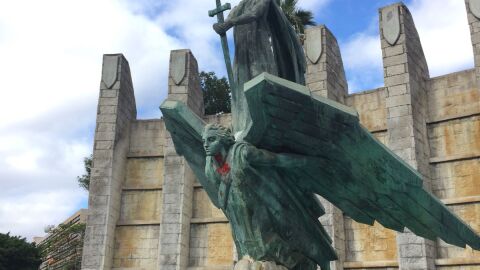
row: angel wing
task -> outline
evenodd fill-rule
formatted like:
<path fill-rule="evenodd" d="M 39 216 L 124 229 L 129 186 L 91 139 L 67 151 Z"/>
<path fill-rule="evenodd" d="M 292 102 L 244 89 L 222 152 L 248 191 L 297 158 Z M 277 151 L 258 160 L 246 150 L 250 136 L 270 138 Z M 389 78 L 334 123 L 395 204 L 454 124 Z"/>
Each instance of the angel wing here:
<path fill-rule="evenodd" d="M 245 84 L 245 93 L 251 116 L 252 122 L 243 135 L 245 140 L 260 148 L 279 153 L 284 152 L 320 157 L 324 162 L 315 167 L 288 170 L 288 174 L 298 180 L 296 184 L 303 190 L 308 190 L 322 196 L 338 207 L 346 214 L 358 222 L 373 225 L 375 220 L 387 228 L 402 232 L 406 227 L 419 236 L 433 240 L 438 237 L 451 244 L 462 247 L 467 245 L 480 251 L 480 237 L 435 197 L 422 188 L 422 176 L 372 136 L 359 122 L 357 113 L 353 109 L 319 96 L 311 95 L 307 88 L 266 73 L 263 73 Z"/>
<path fill-rule="evenodd" d="M 198 180 L 202 185 L 212 201 L 212 202 L 217 208 L 221 208 L 217 198 L 217 194 L 213 193 L 219 183 L 214 183 L 212 179 L 208 179 L 205 174 L 206 155 L 203 146 L 202 137 L 202 133 L 206 123 L 194 113 L 182 102 L 171 100 L 165 100 L 160 107 L 162 112 L 167 130 L 169 131 L 173 141 L 175 149 L 179 155 L 184 156 Z"/>

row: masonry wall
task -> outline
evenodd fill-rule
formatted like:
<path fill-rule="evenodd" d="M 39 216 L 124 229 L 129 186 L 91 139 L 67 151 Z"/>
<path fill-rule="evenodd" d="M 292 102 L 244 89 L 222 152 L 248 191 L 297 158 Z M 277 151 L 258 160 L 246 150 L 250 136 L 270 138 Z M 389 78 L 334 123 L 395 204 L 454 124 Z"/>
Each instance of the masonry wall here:
<path fill-rule="evenodd" d="M 126 165 L 126 172 L 121 193 L 120 215 L 115 229 L 115 246 L 113 258 L 113 268 L 155 269 L 157 265 L 160 223 L 162 208 L 162 194 L 164 166 L 163 147 L 163 141 L 165 129 L 162 120 L 137 120 L 132 122 L 130 133 L 130 145 Z"/>
<path fill-rule="evenodd" d="M 118 77 L 110 88 L 102 78 L 96 134 L 86 241 L 82 269 L 98 269 L 229 270 L 237 259 L 229 224 L 222 212 L 214 207 L 182 157 L 178 156 L 162 119 L 137 120 L 134 111 L 134 101 L 125 59 L 117 55 L 120 62 L 105 61 L 104 68 L 114 64 Z M 479 233 L 480 231 L 480 96 L 478 67 L 430 79 L 414 22 L 407 7 L 399 3 L 381 9 L 379 14 L 384 68 L 385 86 L 349 95 L 340 52 L 334 36 L 324 25 L 307 30 L 306 46 L 322 46 L 320 55 L 316 50 L 307 50 L 307 86 L 314 95 L 321 95 L 355 108 L 359 114 L 360 121 L 379 141 L 392 149 L 424 175 L 426 187 Z M 454 247 L 441 241 L 429 242 L 408 233 L 400 234 L 376 224 L 372 226 L 360 224 L 345 216 L 339 209 L 322 199 L 327 212 L 320 220 L 334 241 L 333 245 L 339 255 L 339 261 L 332 263 L 332 269 L 434 269 L 450 270 L 480 269 L 480 252 Z M 171 52 L 169 81 L 169 98 L 183 101 L 196 113 L 207 121 L 230 125 L 230 114 L 203 117 L 202 93 L 199 89 L 197 62 L 189 50 L 177 50 Z M 480 30 L 480 20 L 471 13 L 468 0 L 466 4 L 476 61 L 480 58 L 476 47 Z M 398 11 L 399 27 L 398 38 L 392 42 L 395 32 L 384 27 L 390 11 Z M 110 75 L 103 74 L 107 82 Z"/>

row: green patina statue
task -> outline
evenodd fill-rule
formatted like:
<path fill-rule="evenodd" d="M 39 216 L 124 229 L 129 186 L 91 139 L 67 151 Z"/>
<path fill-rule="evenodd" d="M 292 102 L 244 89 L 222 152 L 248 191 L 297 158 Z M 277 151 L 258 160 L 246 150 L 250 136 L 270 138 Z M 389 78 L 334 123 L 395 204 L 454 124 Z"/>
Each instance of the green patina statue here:
<path fill-rule="evenodd" d="M 422 176 L 377 140 L 359 123 L 358 114 L 351 108 L 311 93 L 304 85 L 305 58 L 296 36 L 274 0 L 242 0 L 224 23 L 220 13 L 229 8 L 217 1 L 217 8 L 209 13 L 220 17 L 214 28 L 222 37 L 227 66 L 230 71 L 225 31 L 234 25 L 236 50 L 234 72 L 229 75 L 232 86 L 232 118 L 234 135 L 226 128 L 216 125 L 208 125 L 180 101 L 167 100 L 161 105 L 166 127 L 170 133 L 177 153 L 183 156 L 215 206 L 221 208 L 230 222 L 239 257 L 248 256 L 257 261 L 270 261 L 292 270 L 314 270 L 318 264 L 324 270 L 329 269 L 329 263 L 337 258 L 331 240 L 318 220 L 325 212 L 316 195 L 320 195 L 342 210 L 344 214 L 361 223 L 372 225 L 376 221 L 387 228 L 402 232 L 405 228 L 422 237 L 433 240 L 438 237 L 448 243 L 462 247 L 469 246 L 480 251 L 480 237 L 435 197 L 422 188 Z"/>
<path fill-rule="evenodd" d="M 233 75 L 230 81 L 232 88 L 232 109 L 234 134 L 244 130 L 250 123 L 250 118 L 243 91 L 244 83 L 265 72 L 305 86 L 304 74 L 306 70 L 306 62 L 303 49 L 296 33 L 275 0 L 243 0 L 230 12 L 227 20 L 214 24 L 214 29 L 222 37 L 229 28 L 234 27 L 235 54 L 233 69 Z M 224 50 L 225 55 L 229 52 Z M 227 62 L 227 69 L 230 64 Z"/>
<path fill-rule="evenodd" d="M 202 138 L 205 151 L 207 156 L 205 171 L 206 178 L 214 189 L 212 201 L 223 210 L 231 224 L 234 238 L 240 258 L 247 255 L 257 260 L 274 261 L 292 269 L 304 270 L 309 269 L 316 269 L 316 264 L 322 264 L 325 270 L 329 261 L 336 259 L 335 251 L 331 247 L 329 238 L 317 218 L 323 211 L 313 197 L 299 199 L 303 193 L 291 185 L 296 179 L 285 179 L 280 182 L 282 170 L 290 168 L 306 168 L 321 164 L 318 158 L 288 154 L 273 153 L 256 147 L 244 141 L 236 142 L 229 129 L 215 124 L 210 124 L 205 127 Z M 295 222 L 285 222 L 289 220 L 295 220 Z"/>
<path fill-rule="evenodd" d="M 214 205 L 223 210 L 231 225 L 239 257 L 247 255 L 257 261 L 271 261 L 295 270 L 314 270 L 316 265 L 320 265 L 322 270 L 329 269 L 329 262 L 337 258 L 331 246 L 331 240 L 317 219 L 325 213 L 315 194 L 320 195 L 342 210 L 344 214 L 361 223 L 372 225 L 376 221 L 387 228 L 402 232 L 407 228 L 414 233 L 425 238 L 434 240 L 438 237 L 448 243 L 462 247 L 468 246 L 480 250 L 480 237 L 435 197 L 422 188 L 422 176 L 377 140 L 359 122 L 356 112 L 352 109 L 322 97 L 311 95 L 306 87 L 263 73 L 245 84 L 245 96 L 252 119 L 250 128 L 246 130 L 243 140 L 235 140 L 228 129 L 215 125 L 208 125 L 180 101 L 166 100 L 161 106 L 166 126 L 172 137 L 177 153 L 185 158 Z"/>

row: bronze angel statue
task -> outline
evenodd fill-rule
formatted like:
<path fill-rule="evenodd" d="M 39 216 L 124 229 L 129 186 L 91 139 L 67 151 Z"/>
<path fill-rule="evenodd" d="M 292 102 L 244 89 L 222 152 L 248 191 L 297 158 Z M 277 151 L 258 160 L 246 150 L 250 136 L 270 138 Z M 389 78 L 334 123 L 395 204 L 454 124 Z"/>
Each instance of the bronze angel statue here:
<path fill-rule="evenodd" d="M 248 256 L 257 261 L 270 261 L 291 270 L 314 270 L 318 264 L 323 270 L 328 269 L 330 262 L 337 259 L 331 239 L 318 220 L 325 212 L 315 194 L 320 195 L 342 210 L 344 214 L 361 223 L 373 225 L 376 220 L 385 227 L 401 232 L 406 228 L 419 236 L 433 240 L 440 238 L 446 242 L 461 247 L 468 245 L 480 251 L 480 237 L 435 197 L 422 188 L 422 176 L 383 145 L 360 124 L 356 111 L 351 108 L 311 93 L 303 84 L 303 62 L 297 58 L 302 52 L 272 55 L 277 58 L 270 66 L 257 69 L 262 63 L 242 63 L 251 67 L 241 67 L 238 58 L 235 67 L 238 86 L 232 89 L 233 106 L 238 106 L 232 113 L 234 131 L 216 124 L 207 124 L 180 101 L 167 100 L 161 105 L 166 127 L 170 133 L 177 152 L 185 158 L 214 205 L 222 210 L 230 222 L 239 258 Z M 268 20 L 273 20 L 277 23 L 284 21 L 275 0 L 243 0 L 224 23 L 215 26 L 217 32 L 223 33 L 231 26 L 242 27 L 252 35 L 270 35 L 261 31 L 276 31 Z M 298 41 L 290 36 L 282 41 L 275 40 L 276 36 L 271 34 L 269 39 L 261 41 L 275 43 L 294 42 L 293 51 L 299 46 Z M 239 75 L 244 71 L 252 72 L 243 78 Z M 286 24 L 277 29 L 289 29 Z M 289 65 L 278 69 L 277 65 Z M 291 70 L 286 75 L 282 70 Z M 290 61 L 301 61 L 295 64 Z"/>

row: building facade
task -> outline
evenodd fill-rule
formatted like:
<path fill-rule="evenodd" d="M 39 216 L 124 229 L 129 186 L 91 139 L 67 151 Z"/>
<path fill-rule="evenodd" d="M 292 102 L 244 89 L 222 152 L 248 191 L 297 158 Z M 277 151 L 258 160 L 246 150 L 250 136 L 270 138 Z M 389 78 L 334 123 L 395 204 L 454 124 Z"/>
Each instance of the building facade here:
<path fill-rule="evenodd" d="M 128 62 L 122 55 L 104 55 L 98 107 L 86 233 L 82 265 L 83 270 L 103 269 L 220 270 L 231 269 L 235 259 L 235 250 L 228 221 L 220 210 L 214 207 L 182 157 L 177 155 L 162 119 L 137 120 L 135 100 Z M 479 0 L 465 0 L 466 7 L 475 61 L 475 68 L 434 78 L 430 78 L 422 47 L 411 15 L 406 6 L 398 3 L 380 9 L 379 16 L 384 72 L 384 87 L 349 95 L 339 47 L 333 34 L 324 25 L 307 29 L 305 45 L 308 65 L 306 80 L 310 91 L 355 108 L 359 114 L 361 123 L 383 143 L 423 175 L 425 188 L 434 194 L 476 231 L 480 232 L 480 14 Z M 339 260 L 331 264 L 333 269 L 430 269 L 453 270 L 480 269 L 480 252 L 451 246 L 441 241 L 426 240 L 408 232 L 398 233 L 384 228 L 380 225 L 370 226 L 357 223 L 344 215 L 334 206 L 322 199 L 327 212 L 320 219 L 333 240 L 333 244 L 339 255 Z M 197 62 L 189 50 L 171 51 L 168 85 L 168 98 L 184 101 L 196 113 L 207 121 L 229 125 L 229 115 L 203 116 L 203 96 L 200 89 Z"/>
<path fill-rule="evenodd" d="M 56 227 L 51 228 L 50 232 L 44 237 L 38 237 L 34 238 L 34 241 L 42 252 L 42 263 L 39 268 L 39 270 L 76 270 L 81 269 L 81 264 L 84 234 L 84 230 L 86 221 L 87 209 L 80 209 Z"/>

